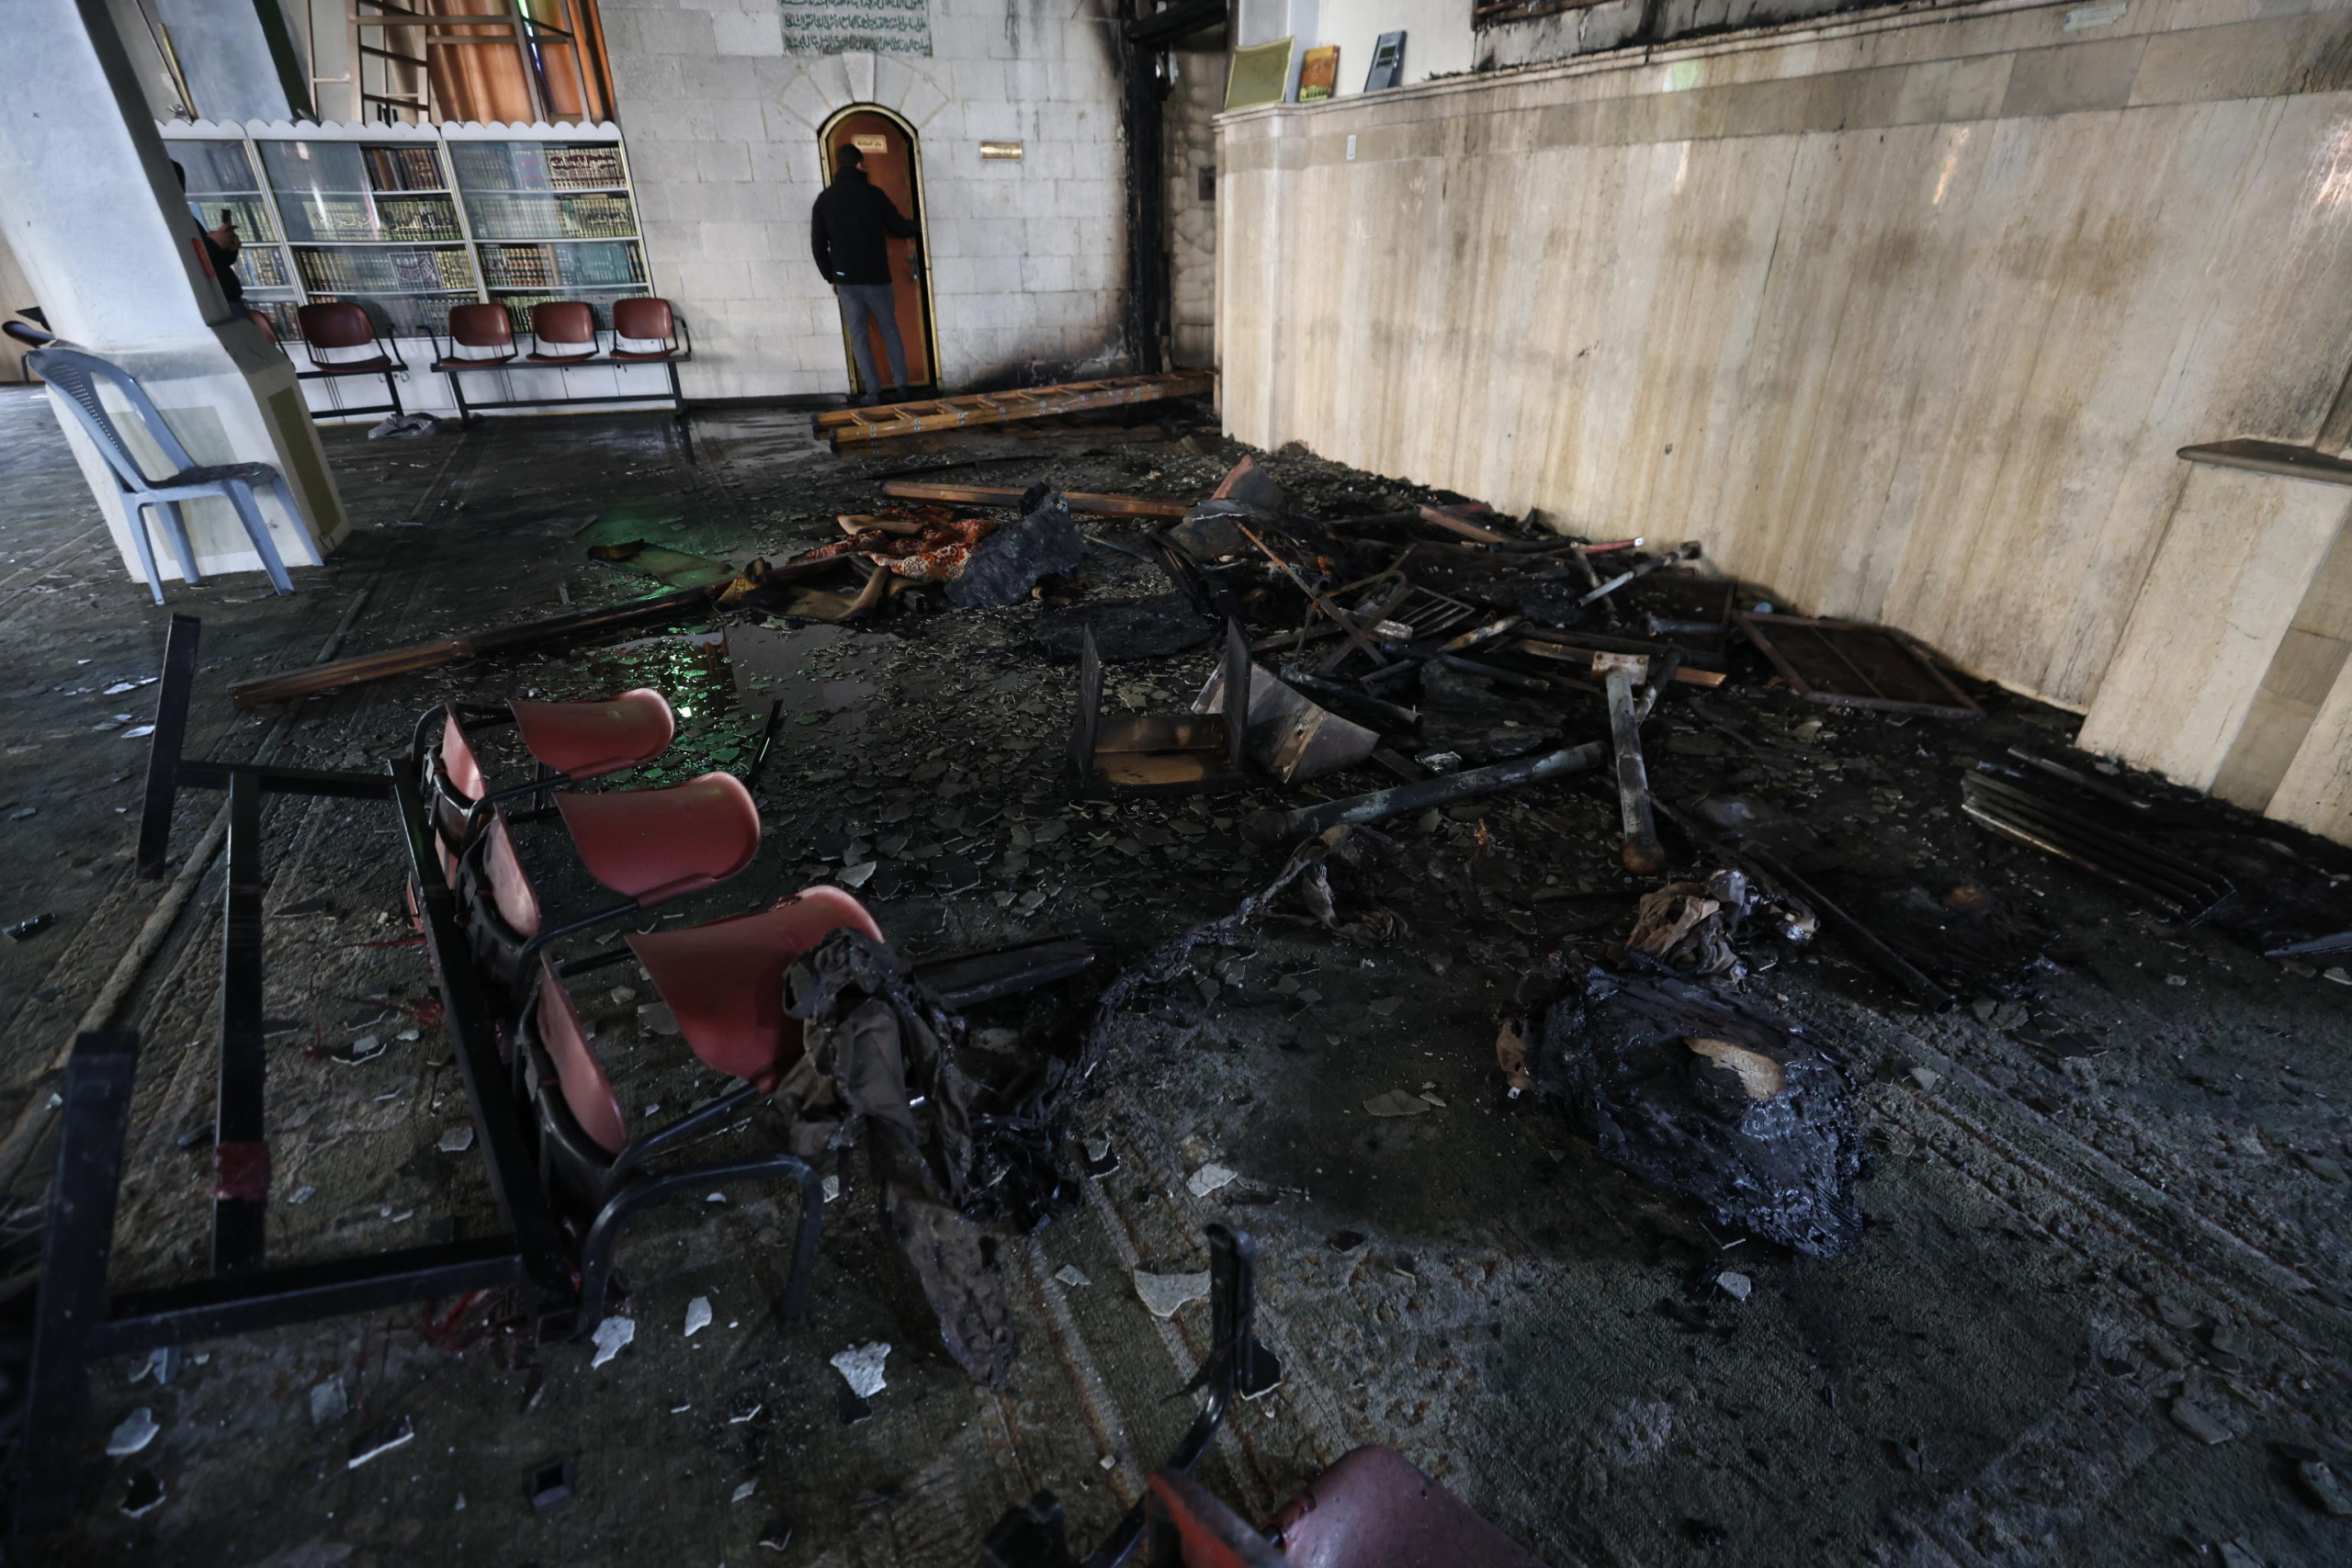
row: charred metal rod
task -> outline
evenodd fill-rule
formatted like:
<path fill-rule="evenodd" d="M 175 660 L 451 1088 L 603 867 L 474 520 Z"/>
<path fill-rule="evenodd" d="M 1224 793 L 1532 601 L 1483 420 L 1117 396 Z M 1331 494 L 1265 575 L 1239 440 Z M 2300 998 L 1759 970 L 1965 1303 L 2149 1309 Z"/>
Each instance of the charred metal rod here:
<path fill-rule="evenodd" d="M 1998 835 L 2064 860 L 2097 878 L 2173 911 L 2187 919 L 2198 917 L 2218 900 L 2212 897 L 2185 892 L 2140 869 L 2115 870 L 2097 856 L 2067 841 L 2063 831 L 2041 827 L 2030 820 L 1998 816 L 1980 799 L 1966 799 L 1962 806 L 1963 814 Z"/>
<path fill-rule="evenodd" d="M 1664 854 L 1657 834 L 1640 741 L 1640 718 L 1635 711 L 1633 686 L 1636 675 L 1645 673 L 1645 660 L 1626 656 L 1604 654 L 1595 657 L 1596 671 L 1603 675 L 1611 724 L 1623 839 L 1620 860 L 1630 872 L 1651 876 L 1664 869 Z"/>
<path fill-rule="evenodd" d="M 1368 823 L 1400 815 L 1422 811 L 1515 786 L 1590 771 L 1601 765 L 1606 748 L 1597 742 L 1430 778 L 1422 782 L 1287 811 L 1271 809 L 1254 814 L 1244 824 L 1245 833 L 1260 842 L 1274 842 L 1317 834 L 1342 824 Z"/>
<path fill-rule="evenodd" d="M 1981 772 L 1963 776 L 1963 801 L 1973 807 L 1969 814 L 1981 820 L 2003 819 L 2064 840 L 2070 849 L 2090 856 L 2109 868 L 2130 870 L 2143 879 L 2165 884 L 2207 904 L 2217 900 L 2233 890 L 2230 882 L 2031 792 L 2006 784 Z"/>
<path fill-rule="evenodd" d="M 1460 634 L 1443 644 L 1441 652 L 1454 654 L 1464 653 L 1502 636 L 1521 625 L 1525 617 L 1515 615 L 1510 615 Z"/>
<path fill-rule="evenodd" d="M 1643 562 L 1623 571 L 1591 590 L 1577 601 L 1577 607 L 1588 605 L 1613 592 L 1640 577 L 1679 561 L 1698 558 L 1700 547 L 1696 541 L 1689 541 L 1672 551 Z"/>
<path fill-rule="evenodd" d="M 1255 532 L 1237 521 L 1234 526 L 1263 555 L 1283 573 L 1317 610 L 1321 612 L 1340 627 L 1352 648 L 1361 648 L 1376 666 L 1386 662 L 1385 657 L 1356 622 L 1326 596 L 1317 592 L 1295 568 L 1269 547 Z"/>
<path fill-rule="evenodd" d="M 1674 648 L 1650 667 L 1646 686 L 1637 712 L 1637 719 L 1644 722 L 1655 709 L 1662 694 L 1679 676 L 1681 661 L 1681 650 Z"/>
<path fill-rule="evenodd" d="M 2016 803 L 1971 794 L 1962 800 L 1964 814 L 2001 835 L 2052 854 L 2187 916 L 2200 913 L 2231 893 L 2226 879 L 2203 880 L 2193 868 L 2154 858 L 2115 835 Z"/>
<path fill-rule="evenodd" d="M 2340 932 L 2267 951 L 2263 956 L 2274 959 L 2288 956 L 2324 954 L 2352 951 L 2352 932 Z"/>
<path fill-rule="evenodd" d="M 1697 540 L 1689 542 L 1623 570 L 1610 579 L 1599 582 L 1577 602 L 1579 608 L 1610 595 L 1637 578 L 1680 561 L 1698 558 L 1702 549 Z M 1562 579 L 1576 575 L 1592 576 L 1593 570 L 1588 558 L 1604 548 L 1623 547 L 1615 546 L 1588 546 L 1577 556 L 1578 566 L 1527 574 L 1525 581 L 1539 581 Z"/>
<path fill-rule="evenodd" d="M 2105 780 L 2017 746 L 2010 746 L 2007 754 L 2033 768 L 2142 813 L 2151 813 L 2154 804 Z"/>
<path fill-rule="evenodd" d="M 1280 673 L 1286 684 L 1326 701 L 1326 705 L 1340 708 L 1351 705 L 1367 714 L 1376 716 L 1388 725 L 1408 731 L 1417 729 L 1420 717 L 1416 710 L 1387 702 L 1353 687 L 1306 673 L 1295 665 L 1286 665 Z"/>
<path fill-rule="evenodd" d="M 1547 693 L 1555 689 L 1555 682 L 1548 678 L 1519 673 L 1485 662 L 1449 653 L 1439 653 L 1433 660 L 1489 681 L 1507 689 L 1532 693 Z"/>
<path fill-rule="evenodd" d="M 1742 852 L 1851 940 L 1880 970 L 1908 991 L 1917 1001 L 1933 1010 L 1943 1010 L 1954 1005 L 1954 998 L 1887 944 L 1864 923 L 1826 898 L 1776 857 L 1762 849 L 1750 846 Z"/>
<path fill-rule="evenodd" d="M 771 750 L 781 723 L 784 704 L 781 698 L 772 700 L 770 713 L 760 738 L 754 756 L 741 781 L 747 791 L 755 787 Z"/>
<path fill-rule="evenodd" d="M 1679 649 L 1688 662 L 1712 658 L 1720 664 L 1720 655 L 1711 655 L 1668 639 L 1613 636 L 1577 629 L 1571 631 L 1522 625 L 1513 635 L 1518 640 L 1541 642 L 1570 648 L 1660 656 L 1669 649 Z"/>
<path fill-rule="evenodd" d="M 1723 637 L 1727 629 L 1721 622 L 1696 620 L 1683 620 L 1661 618 L 1653 615 L 1645 617 L 1645 623 L 1653 636 L 1661 637 Z"/>

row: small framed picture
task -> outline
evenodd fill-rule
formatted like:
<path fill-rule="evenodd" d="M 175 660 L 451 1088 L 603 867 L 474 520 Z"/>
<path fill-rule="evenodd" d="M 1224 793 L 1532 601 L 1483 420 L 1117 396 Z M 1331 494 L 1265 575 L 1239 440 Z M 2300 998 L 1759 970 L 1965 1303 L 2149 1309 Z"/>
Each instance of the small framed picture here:
<path fill-rule="evenodd" d="M 1308 49 L 1302 57 L 1297 96 L 1298 102 L 1310 102 L 1331 97 L 1336 90 L 1340 49 L 1335 45 Z"/>

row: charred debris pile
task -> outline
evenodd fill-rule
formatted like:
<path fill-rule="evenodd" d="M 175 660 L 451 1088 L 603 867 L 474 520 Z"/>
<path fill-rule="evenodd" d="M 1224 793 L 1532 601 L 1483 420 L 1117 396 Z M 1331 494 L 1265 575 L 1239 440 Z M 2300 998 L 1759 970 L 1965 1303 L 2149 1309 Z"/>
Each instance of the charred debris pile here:
<path fill-rule="evenodd" d="M 2120 895 L 2145 923 L 2208 926 L 2279 961 L 2284 976 L 2352 982 L 2352 859 L 2066 746 L 2071 716 L 1960 678 L 1898 630 L 1778 612 L 1765 590 L 1716 570 L 1698 541 L 1581 537 L 1445 493 L 1374 512 L 1344 470 L 1289 453 L 1246 456 L 1198 500 L 888 479 L 829 544 L 744 569 L 634 540 L 591 553 L 669 585 L 655 600 L 589 614 L 589 630 L 718 610 L 725 625 L 880 626 L 919 640 L 986 612 L 1001 665 L 1034 682 L 1026 708 L 1071 713 L 1065 746 L 1025 753 L 1034 774 L 957 785 L 1051 811 L 1079 801 L 1139 837 L 1173 807 L 1194 848 L 1226 836 L 1241 907 L 1167 940 L 1143 911 L 1186 908 L 1182 897 L 1103 898 L 1103 884 L 1142 882 L 1135 867 L 1095 866 L 1096 908 L 1058 908 L 1042 886 L 996 897 L 1009 918 L 1091 923 L 1099 946 L 1144 955 L 1107 975 L 1081 1038 L 1055 1045 L 1049 1070 L 1088 1079 L 1208 950 L 1248 946 L 1251 926 L 1286 919 L 1360 942 L 1436 944 L 1524 976 L 1497 1046 L 1497 1092 L 1553 1105 L 1613 1164 L 1693 1203 L 1714 1224 L 1820 1256 L 1857 1245 L 1859 1145 L 1849 1050 L 1780 995 L 1772 973 L 1801 963 L 1869 1008 L 1938 1011 L 1962 1007 L 2058 1056 L 2098 1049 L 2036 1001 L 2080 936 L 2047 897 L 2071 878 L 2076 898 Z M 926 866 L 933 893 L 979 891 L 1033 853 L 1020 829 L 1001 856 L 981 829 Z M 1190 700 L 1161 713 L 1109 711 L 1113 668 L 1182 673 Z M 831 874 L 867 896 L 918 895 L 851 833 Z M 580 636 L 579 616 L 428 649 L 523 646 Z M 777 736 L 775 712 L 729 762 L 755 778 Z M 354 679 L 417 666 L 392 653 Z M 945 806 L 968 829 L 996 812 Z"/>
<path fill-rule="evenodd" d="M 818 558 L 866 560 L 870 605 L 933 608 L 1031 601 L 1030 648 L 1055 667 L 1075 664 L 1075 711 L 1061 791 L 1102 801 L 1230 795 L 1239 832 L 1262 853 L 1291 858 L 1235 911 L 1153 949 L 1108 984 L 1080 1055 L 1090 1074 L 1159 988 L 1193 976 L 1202 950 L 1247 944 L 1253 922 L 1289 919 L 1375 944 L 1450 930 L 1525 960 L 1520 1011 L 1500 1022 L 1498 1070 L 1510 1095 L 1532 1090 L 1635 1178 L 1689 1199 L 1718 1226 L 1826 1257 L 1858 1244 L 1860 1142 L 1846 1055 L 1823 1025 L 1793 1015 L 1759 976 L 1795 961 L 1827 961 L 1870 1006 L 1973 1010 L 2031 1032 L 2039 979 L 2072 959 L 2070 932 L 2037 907 L 2049 877 L 2074 874 L 2126 896 L 2157 921 L 2210 923 L 2312 974 L 2352 914 L 2336 890 L 2347 868 L 2286 845 L 2234 813 L 2066 749 L 2063 716 L 1962 680 L 1897 630 L 1776 612 L 1766 592 L 1714 570 L 1697 540 L 1582 539 L 1451 496 L 1369 515 L 1292 495 L 1251 456 L 1193 505 L 1133 497 L 899 484 Z M 1212 663 L 1188 708 L 1162 714 L 1104 714 L 1105 666 Z"/>

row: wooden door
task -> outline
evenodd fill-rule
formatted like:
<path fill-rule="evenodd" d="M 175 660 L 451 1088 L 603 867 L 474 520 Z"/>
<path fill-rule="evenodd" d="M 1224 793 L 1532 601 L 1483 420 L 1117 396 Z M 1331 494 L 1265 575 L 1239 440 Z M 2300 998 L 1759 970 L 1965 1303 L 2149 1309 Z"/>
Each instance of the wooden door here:
<path fill-rule="evenodd" d="M 854 111 L 839 118 L 825 132 L 822 147 L 827 179 L 832 178 L 839 149 L 854 145 L 862 154 L 868 180 L 889 199 L 902 215 L 919 216 L 920 176 L 913 137 L 893 118 L 874 111 Z M 887 245 L 898 321 L 910 387 L 924 387 L 933 384 L 929 295 L 926 279 L 917 277 L 909 264 L 906 242 L 893 237 Z M 887 354 L 877 331 L 868 328 L 877 375 L 889 375 Z M 853 382 L 857 378 L 854 356 L 850 367 Z"/>

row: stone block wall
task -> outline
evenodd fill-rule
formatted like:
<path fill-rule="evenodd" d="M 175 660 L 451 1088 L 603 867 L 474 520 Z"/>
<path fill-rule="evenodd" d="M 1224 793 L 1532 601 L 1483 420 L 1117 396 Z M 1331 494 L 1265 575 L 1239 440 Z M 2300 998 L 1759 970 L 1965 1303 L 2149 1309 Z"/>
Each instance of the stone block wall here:
<path fill-rule="evenodd" d="M 653 285 L 688 315 L 696 350 L 683 382 L 692 400 L 842 394 L 850 378 L 834 299 L 810 259 L 807 215 L 822 184 L 817 136 L 828 118 L 854 104 L 892 109 L 916 128 L 942 383 L 952 390 L 1124 369 L 1121 336 L 1125 276 L 1124 151 L 1114 28 L 1108 0 L 931 0 L 932 54 L 787 55 L 775 0 L 602 0 L 615 85 Z M 981 160 L 982 140 L 1022 141 L 1021 161 Z"/>
<path fill-rule="evenodd" d="M 2220 473 L 2178 450 L 2242 436 L 2344 449 L 2331 423 L 2352 358 L 2352 7 L 2341 0 L 2261 16 L 2234 0 L 2022 8 L 1989 0 L 1798 24 L 1221 118 L 1218 336 L 1224 417 L 1232 434 L 1269 448 L 1295 439 L 1330 457 L 1544 513 L 1588 536 L 1697 537 L 1716 564 L 1804 611 L 1899 625 L 1973 672 L 2087 714 L 2083 744 L 2352 842 L 2352 489 L 2302 478 Z"/>

